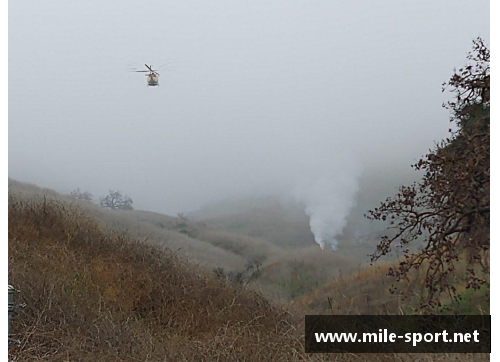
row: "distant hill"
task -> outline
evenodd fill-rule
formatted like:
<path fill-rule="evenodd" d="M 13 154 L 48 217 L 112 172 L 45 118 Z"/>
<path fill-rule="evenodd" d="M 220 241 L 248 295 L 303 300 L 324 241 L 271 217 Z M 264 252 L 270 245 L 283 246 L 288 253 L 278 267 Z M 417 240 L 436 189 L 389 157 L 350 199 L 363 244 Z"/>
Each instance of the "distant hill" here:
<path fill-rule="evenodd" d="M 311 232 L 309 224 L 309 218 L 304 211 L 304 206 L 291 200 L 270 196 L 268 197 L 253 197 L 229 199 L 208 205 L 197 212 L 189 214 L 189 218 L 196 221 L 217 229 L 248 236 L 263 239 L 279 247 L 289 250 L 305 248 L 318 247 Z M 339 237 L 339 244 L 336 253 L 345 258 L 356 260 L 358 264 L 365 264 L 369 262 L 369 255 L 373 253 L 381 235 L 385 233 L 384 225 L 369 225 L 369 221 L 361 221 L 351 218 L 343 235 Z M 354 210 L 359 213 L 361 208 Z M 362 214 L 358 218 L 364 219 Z"/>
<path fill-rule="evenodd" d="M 291 201 L 287 201 L 274 197 L 248 197 L 246 198 L 230 199 L 208 205 L 200 210 L 189 215 L 191 219 L 201 222 L 213 227 L 250 236 L 264 239 L 278 246 L 295 247 L 315 245 L 314 238 L 309 227 L 309 218 L 303 211 L 303 207 Z"/>

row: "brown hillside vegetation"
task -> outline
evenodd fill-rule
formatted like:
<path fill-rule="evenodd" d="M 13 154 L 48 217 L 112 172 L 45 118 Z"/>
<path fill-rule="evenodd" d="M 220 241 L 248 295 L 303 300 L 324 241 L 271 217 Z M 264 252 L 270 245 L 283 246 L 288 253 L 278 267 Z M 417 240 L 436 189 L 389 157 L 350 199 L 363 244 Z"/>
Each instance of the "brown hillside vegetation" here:
<path fill-rule="evenodd" d="M 9 192 L 19 199 L 42 198 L 53 200 L 77 207 L 98 221 L 100 225 L 119 233 L 127 233 L 130 237 L 139 239 L 147 243 L 164 248 L 173 252 L 180 258 L 199 265 L 208 271 L 223 270 L 225 275 L 243 275 L 241 282 L 273 299 L 288 302 L 293 298 L 309 292 L 342 274 L 347 276 L 369 261 L 368 255 L 375 249 L 373 242 L 340 243 L 338 252 L 322 251 L 316 243 L 306 246 L 297 246 L 304 230 L 310 233 L 308 225 L 301 222 L 295 223 L 299 217 L 300 209 L 280 210 L 273 201 L 249 200 L 249 207 L 241 200 L 243 210 L 259 205 L 258 209 L 268 220 L 262 225 L 258 222 L 262 217 L 255 219 L 252 213 L 237 213 L 231 219 L 244 226 L 247 222 L 252 226 L 245 226 L 262 237 L 249 236 L 243 232 L 217 228 L 209 224 L 186 218 L 175 217 L 153 212 L 138 210 L 107 210 L 93 203 L 76 199 L 72 197 L 33 185 L 9 179 Z M 272 243 L 273 236 L 285 240 L 289 234 L 296 234 L 289 246 Z M 256 269 L 248 270 L 248 265 L 261 262 L 259 273 L 254 273 Z M 289 221 L 273 216 L 276 212 L 280 215 L 290 215 Z M 269 227 L 269 222 L 277 224 L 273 232 Z"/>
<path fill-rule="evenodd" d="M 296 299 L 293 304 L 296 309 L 308 314 L 371 315 L 426 314 L 419 306 L 423 297 L 425 297 L 425 283 L 423 277 L 417 275 L 417 272 L 412 273 L 411 278 L 396 283 L 393 277 L 389 276 L 389 270 L 394 267 L 395 263 L 380 263 L 372 266 L 361 268 L 351 275 L 339 277 Z M 489 314 L 489 300 L 486 289 L 476 292 L 466 286 L 466 263 L 463 256 L 456 265 L 460 275 L 453 281 L 457 291 L 457 299 L 443 296 L 440 300 L 444 308 L 438 308 L 434 310 L 424 310 L 431 314 L 461 314 L 466 315 Z"/>
<path fill-rule="evenodd" d="M 179 232 L 174 228 L 168 228 L 175 224 L 175 218 L 164 215 L 135 210 L 128 211 L 116 210 L 107 210 L 92 203 L 75 199 L 67 195 L 61 194 L 49 189 L 39 187 L 35 185 L 9 179 L 9 192 L 19 198 L 28 199 L 34 197 L 41 197 L 51 200 L 58 200 L 78 207 L 94 217 L 107 227 L 118 232 L 126 232 L 132 236 L 147 241 L 148 243 L 168 248 L 193 263 L 199 264 L 210 269 L 215 266 L 219 266 L 233 270 L 245 264 L 245 259 L 240 256 Z"/>
<path fill-rule="evenodd" d="M 18 361 L 277 361 L 360 360 L 370 361 L 449 360 L 447 355 L 308 355 L 303 352 L 301 319 L 276 306 L 257 293 L 232 286 L 215 279 L 198 266 L 190 265 L 164 249 L 137 241 L 123 234 L 105 230 L 82 210 L 61 202 L 41 198 L 21 199 L 10 195 L 9 200 L 9 283 L 21 290 L 20 299 L 28 305 L 15 311 L 12 332 L 21 342 L 20 347 L 10 347 L 11 359 Z M 469 360 L 468 356 L 459 356 L 453 360 Z"/>
<path fill-rule="evenodd" d="M 289 315 L 255 293 L 233 288 L 203 274 L 199 269 L 177 259 L 174 255 L 155 247 L 134 241 L 123 235 L 103 231 L 94 221 L 78 210 L 56 201 L 38 200 L 19 200 L 11 197 L 9 204 L 9 282 L 22 291 L 22 297 L 28 307 L 17 311 L 12 329 L 21 341 L 21 348 L 11 347 L 11 351 L 17 360 L 38 360 L 65 361 L 70 360 L 105 361 L 216 360 L 299 360 L 307 358 L 301 353 L 302 346 L 294 336 Z"/>
<path fill-rule="evenodd" d="M 332 282 L 327 284 L 304 296 L 296 302 L 300 307 L 319 314 L 375 315 L 382 314 L 403 314 L 408 311 L 408 301 L 403 299 L 399 293 L 392 294 L 389 292 L 394 280 L 387 275 L 389 268 L 393 264 L 386 263 L 379 265 L 360 269 L 358 272 L 351 276 L 339 278 Z M 406 282 L 401 289 L 407 289 L 409 286 Z"/>

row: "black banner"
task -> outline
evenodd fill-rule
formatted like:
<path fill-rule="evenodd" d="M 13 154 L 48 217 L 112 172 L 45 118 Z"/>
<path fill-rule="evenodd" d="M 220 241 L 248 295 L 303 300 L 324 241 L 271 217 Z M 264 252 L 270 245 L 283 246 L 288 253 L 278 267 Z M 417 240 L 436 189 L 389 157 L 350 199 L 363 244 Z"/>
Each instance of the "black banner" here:
<path fill-rule="evenodd" d="M 437 315 L 427 316 L 417 315 L 395 316 L 379 316 L 359 315 L 355 316 L 335 315 L 307 315 L 305 319 L 305 352 L 310 353 L 472 353 L 491 353 L 491 315 L 469 315 L 465 316 L 447 315 Z"/>

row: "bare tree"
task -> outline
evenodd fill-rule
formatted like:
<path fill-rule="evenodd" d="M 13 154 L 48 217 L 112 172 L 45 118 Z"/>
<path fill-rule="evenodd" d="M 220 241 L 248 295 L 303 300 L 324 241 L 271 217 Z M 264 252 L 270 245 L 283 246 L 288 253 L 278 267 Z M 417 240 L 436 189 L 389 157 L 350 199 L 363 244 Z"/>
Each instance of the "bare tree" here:
<path fill-rule="evenodd" d="M 124 195 L 119 191 L 110 190 L 108 195 L 104 197 L 101 197 L 99 203 L 101 207 L 106 208 L 112 210 L 133 210 L 132 203 L 133 205 L 133 200 L 126 195 Z"/>
<path fill-rule="evenodd" d="M 489 287 L 489 254 L 490 242 L 489 229 L 490 205 L 490 51 L 479 37 L 474 42 L 473 50 L 467 57 L 469 64 L 459 69 L 443 87 L 443 91 L 449 87 L 454 94 L 454 100 L 442 105 L 451 111 L 451 121 L 457 125 L 456 131 L 450 130 L 450 137 L 440 143 L 413 167 L 424 172 L 423 180 L 410 186 L 402 186 L 395 197 L 389 198 L 378 207 L 369 212 L 368 219 L 388 221 L 395 232 L 392 236 L 383 236 L 372 256 L 373 261 L 389 253 L 394 243 L 403 249 L 404 257 L 397 267 L 391 268 L 389 274 L 399 279 L 410 279 L 410 270 L 417 270 L 424 278 L 421 308 L 440 306 L 440 295 L 444 293 L 457 300 L 456 282 L 457 278 L 456 264 L 460 261 L 466 263 L 465 287 L 477 290 L 484 286 Z M 413 253 L 409 251 L 409 243 L 422 239 L 424 246 L 420 251 Z"/>
<path fill-rule="evenodd" d="M 93 202 L 93 196 L 90 192 L 86 191 L 81 192 L 80 188 L 77 188 L 70 193 L 70 196 L 77 199 L 86 201 L 91 202 Z"/>

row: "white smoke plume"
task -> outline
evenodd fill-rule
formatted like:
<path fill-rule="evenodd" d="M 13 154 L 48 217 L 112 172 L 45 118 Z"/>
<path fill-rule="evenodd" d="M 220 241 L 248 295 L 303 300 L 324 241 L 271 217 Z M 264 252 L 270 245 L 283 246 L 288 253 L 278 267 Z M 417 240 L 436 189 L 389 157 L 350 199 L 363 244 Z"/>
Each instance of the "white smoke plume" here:
<path fill-rule="evenodd" d="M 342 235 L 343 230 L 346 225 L 348 216 L 356 203 L 356 198 L 359 186 L 358 180 L 361 174 L 361 167 L 354 162 L 336 165 L 328 171 L 320 175 L 311 175 L 301 180 L 296 188 L 295 193 L 297 200 L 305 205 L 305 211 L 310 218 L 310 227 L 316 241 L 323 250 L 328 245 L 332 250 L 336 250 L 338 244 L 337 240 L 338 236 Z"/>

